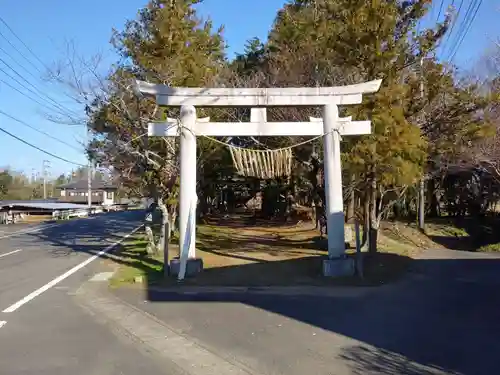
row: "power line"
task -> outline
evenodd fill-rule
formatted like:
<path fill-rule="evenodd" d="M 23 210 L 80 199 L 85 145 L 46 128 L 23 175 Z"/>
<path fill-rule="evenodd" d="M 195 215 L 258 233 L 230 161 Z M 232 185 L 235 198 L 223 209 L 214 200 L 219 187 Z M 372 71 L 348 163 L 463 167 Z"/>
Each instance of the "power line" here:
<path fill-rule="evenodd" d="M 34 102 L 47 109 L 54 112 L 54 108 L 49 107 L 48 105 L 41 102 L 20 90 L 6 81 L 1 79 L 0 80 L 0 81 L 19 93 L 28 98 Z M 28 88 L 1 68 L 0 67 L 0 71 L 7 75 L 10 78 L 20 85 L 20 86 L 34 94 L 37 95 L 37 94 L 33 92 L 34 91 Z M 65 116 L 72 118 L 58 109 L 56 110 L 61 114 Z"/>
<path fill-rule="evenodd" d="M 50 72 L 50 69 L 38 56 L 18 35 L 8 24 L 0 15 L 0 21 L 29 52 L 46 70 Z M 41 70 L 27 57 L 0 31 L 0 36 L 7 41 L 10 46 L 39 73 L 43 74 Z M 68 108 L 58 103 L 45 93 L 41 93 L 48 98 L 64 111 L 68 111 L 69 113 L 73 113 L 74 115 L 79 116 L 75 111 Z M 21 67 L 25 71 L 32 77 L 37 81 L 37 77 L 22 65 L 17 62 L 7 51 L 0 47 L 0 48 L 4 53 L 15 61 L 17 65 Z M 35 87 L 35 86 L 28 82 L 32 86 L 38 91 L 41 91 Z M 8 66 L 8 64 L 3 61 L 4 64 Z M 9 67 L 11 70 L 15 71 L 13 68 Z"/>
<path fill-rule="evenodd" d="M 22 75 L 13 68 L 13 67 L 0 57 L 0 61 L 12 71 L 25 82 L 41 94 L 37 94 L 31 90 L 30 91 L 51 105 L 57 108 L 62 111 L 64 112 L 61 113 L 68 112 L 65 114 L 72 113 L 74 114 L 72 115 L 78 116 L 79 115 L 75 112 L 67 108 L 62 106 L 49 96 L 43 92 L 30 82 Z"/>
<path fill-rule="evenodd" d="M 0 30 L 0 35 L 15 51 L 25 60 L 36 70 L 41 74 L 43 74 L 43 72 L 29 59 L 11 42 L 9 38 L 7 38 Z"/>
<path fill-rule="evenodd" d="M 438 14 L 436 21 L 437 22 L 439 22 L 440 15 L 441 15 L 444 3 L 444 0 L 441 0 L 440 6 Z"/>
<path fill-rule="evenodd" d="M 28 74 L 33 78 L 36 80 L 40 79 L 37 77 L 30 71 L 24 66 L 20 63 L 10 54 L 4 49 L 0 46 L 0 51 L 1 51 L 6 55 L 10 57 L 18 67 L 20 67 Z"/>
<path fill-rule="evenodd" d="M 4 80 L 0 79 L 0 82 L 2 82 L 14 90 L 36 103 L 50 111 L 55 111 L 61 115 L 65 116 L 73 120 L 74 116 L 63 111 L 51 103 L 46 100 L 44 101 L 53 107 L 50 107 L 46 104 L 43 103 L 24 92 L 19 89 L 8 82 Z M 23 88 L 33 94 L 40 99 L 44 100 L 44 98 L 39 95 L 31 89 L 27 87 L 14 77 L 0 67 L 0 71 L 10 78 Z"/>
<path fill-rule="evenodd" d="M 18 119 L 11 115 L 1 110 L 0 109 L 0 114 L 1 114 L 21 124 L 26 126 L 31 129 L 52 139 L 64 145 L 77 151 L 84 151 L 82 150 L 77 148 L 60 139 L 57 138 L 41 130 L 40 130 L 26 122 L 22 120 Z"/>
<path fill-rule="evenodd" d="M 4 80 L 0 79 L 0 83 L 1 82 L 8 86 L 19 93 L 24 96 L 43 107 L 51 111 L 55 110 L 54 109 L 47 106 L 46 104 L 42 103 L 36 99 L 35 99 L 29 95 L 23 92 L 16 87 L 12 85 L 8 82 Z M 6 73 L 8 76 L 12 78 L 12 76 L 11 76 Z M 4 72 L 0 67 L 0 71 Z M 22 86 L 25 88 L 27 88 L 23 86 L 24 85 L 20 85 Z M 14 79 L 16 81 L 19 83 L 18 81 Z"/>
<path fill-rule="evenodd" d="M 446 39 L 442 45 L 442 51 L 444 55 L 444 53 L 446 48 L 445 48 L 452 34 L 456 24 L 457 24 L 464 1 L 465 0 L 461 0 L 458 10 L 454 19 L 452 23 L 450 31 L 449 31 L 447 36 Z M 453 1 L 452 4 L 453 6 Z"/>
<path fill-rule="evenodd" d="M 15 135 L 0 127 L 0 131 L 23 143 L 48 155 L 52 157 L 68 163 L 71 164 L 79 166 L 86 167 L 85 165 L 71 161 L 62 157 L 56 155 L 30 143 Z"/>
<path fill-rule="evenodd" d="M 463 18 L 463 22 L 461 23 L 459 28 L 455 34 L 455 37 L 454 42 L 449 50 L 447 60 L 449 60 L 460 40 L 463 34 L 464 30 L 466 30 L 470 21 L 471 11 L 476 5 L 478 0 L 472 0 L 469 4 L 466 11 L 465 15 Z"/>
<path fill-rule="evenodd" d="M 2 22 L 16 38 L 19 42 L 20 41 L 23 45 L 38 62 L 48 70 L 50 70 L 47 66 L 33 51 L 15 32 L 0 15 L 0 22 Z"/>
<path fill-rule="evenodd" d="M 11 32 L 25 47 L 50 73 L 51 69 L 42 61 L 38 57 L 30 48 L 26 43 L 21 40 L 21 39 L 4 20 L 0 17 L 0 21 L 4 23 L 4 24 Z M 43 74 L 41 70 L 27 57 L 11 42 L 9 38 L 7 38 L 0 30 L 0 35 L 3 39 L 7 41 L 10 46 L 25 60 L 34 68 L 41 74 Z M 21 67 L 26 73 L 36 80 L 40 80 L 45 83 L 47 83 L 39 77 L 37 77 L 30 71 L 26 67 L 21 64 L 8 52 L 0 46 L 0 51 L 4 52 L 8 56 L 15 62 L 17 66 Z M 67 94 L 63 92 L 63 94 L 73 99 Z"/>
<path fill-rule="evenodd" d="M 468 23 L 467 27 L 461 37 L 452 55 L 448 61 L 452 62 L 460 47 L 462 43 L 469 31 L 473 23 L 482 4 L 482 0 L 479 0 L 477 7 L 476 7 L 472 16 L 469 23 Z"/>

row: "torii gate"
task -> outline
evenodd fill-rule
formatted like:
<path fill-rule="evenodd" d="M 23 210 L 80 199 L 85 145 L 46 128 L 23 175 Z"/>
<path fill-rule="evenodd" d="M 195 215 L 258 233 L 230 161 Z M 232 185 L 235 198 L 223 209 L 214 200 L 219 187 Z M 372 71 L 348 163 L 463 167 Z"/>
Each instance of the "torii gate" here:
<path fill-rule="evenodd" d="M 181 127 L 174 121 L 149 124 L 148 136 L 181 136 L 180 145 L 180 205 L 179 221 L 181 257 L 195 258 L 195 233 L 193 212 L 196 204 L 196 135 L 217 136 L 318 136 L 324 134 L 324 159 L 326 210 L 328 234 L 328 260 L 324 262 L 323 273 L 328 276 L 338 276 L 352 273 L 353 265 L 345 256 L 344 221 L 342 187 L 340 136 L 368 134 L 372 131 L 370 121 L 352 121 L 348 118 L 339 118 L 338 105 L 361 104 L 363 94 L 378 92 L 382 80 L 373 80 L 365 83 L 335 87 L 297 88 L 177 88 L 137 81 L 136 89 L 143 94 L 155 96 L 157 105 L 164 106 L 181 106 L 180 117 Z M 265 108 L 269 106 L 323 106 L 323 119 L 311 118 L 311 122 L 267 122 Z M 197 119 L 195 106 L 238 107 L 252 107 L 251 122 L 210 122 L 206 119 Z"/>

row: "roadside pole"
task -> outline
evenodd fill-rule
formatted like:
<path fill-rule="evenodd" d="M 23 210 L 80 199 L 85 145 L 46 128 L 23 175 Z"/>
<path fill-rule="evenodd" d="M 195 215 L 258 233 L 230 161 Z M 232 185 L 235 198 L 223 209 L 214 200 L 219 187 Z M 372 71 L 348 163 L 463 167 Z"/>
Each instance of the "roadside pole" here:
<path fill-rule="evenodd" d="M 88 198 L 87 203 L 88 201 L 89 216 L 91 213 L 90 211 L 92 207 L 92 162 L 89 154 L 88 156 L 88 163 L 87 174 L 88 190 L 87 195 L 88 193 Z M 88 126 L 86 129 L 87 140 L 87 144 L 88 146 L 91 140 L 91 134 L 90 129 Z"/>

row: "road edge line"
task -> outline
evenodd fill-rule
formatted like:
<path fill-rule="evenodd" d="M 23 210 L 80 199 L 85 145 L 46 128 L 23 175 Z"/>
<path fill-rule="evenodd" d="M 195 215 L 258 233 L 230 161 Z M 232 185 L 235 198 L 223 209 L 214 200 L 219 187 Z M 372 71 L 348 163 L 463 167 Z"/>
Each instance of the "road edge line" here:
<path fill-rule="evenodd" d="M 59 224 L 60 223 L 53 223 L 51 224 L 46 224 L 40 227 L 24 230 L 17 231 L 4 236 L 0 236 L 0 239 L 3 239 L 17 236 L 18 235 L 26 234 L 31 233 L 35 233 L 44 229 L 46 229 L 50 228 Z"/>
<path fill-rule="evenodd" d="M 70 269 L 61 275 L 50 281 L 41 287 L 37 289 L 20 300 L 16 302 L 2 311 L 4 313 L 12 313 L 25 304 L 29 302 L 67 278 L 86 266 L 92 262 L 96 259 L 107 253 L 119 245 L 125 240 L 136 232 L 144 226 L 142 224 L 127 234 L 118 241 L 111 244 L 101 251 L 75 266 Z"/>
<path fill-rule="evenodd" d="M 0 258 L 10 255 L 17 253 L 23 250 L 21 249 L 17 249 L 3 254 L 0 254 Z"/>

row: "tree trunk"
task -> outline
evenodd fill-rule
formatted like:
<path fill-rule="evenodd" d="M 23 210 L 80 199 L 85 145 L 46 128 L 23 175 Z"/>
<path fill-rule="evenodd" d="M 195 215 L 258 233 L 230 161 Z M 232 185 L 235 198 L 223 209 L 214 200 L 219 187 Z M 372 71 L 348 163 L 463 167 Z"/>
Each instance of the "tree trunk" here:
<path fill-rule="evenodd" d="M 379 223 L 375 219 L 375 223 L 371 223 L 369 233 L 369 253 L 374 255 L 377 251 L 377 243 L 378 237 Z"/>
<path fill-rule="evenodd" d="M 363 216 L 364 220 L 363 227 L 362 239 L 362 243 L 361 247 L 365 247 L 368 243 L 369 232 L 370 222 L 370 194 L 368 193 L 368 189 L 366 189 L 365 192 L 363 199 L 364 199 L 363 206 Z"/>
<path fill-rule="evenodd" d="M 167 236 L 168 227 L 169 221 L 169 212 L 167 207 L 164 203 L 162 198 L 158 198 L 158 206 L 160 209 L 162 213 L 161 225 L 160 232 L 160 237 L 158 245 L 156 254 L 157 254 L 162 251 L 163 251 L 169 239 Z"/>
<path fill-rule="evenodd" d="M 422 231 L 426 230 L 425 229 L 425 181 L 424 177 L 422 177 L 419 183 L 418 205 L 419 205 L 418 211 L 419 215 L 419 229 Z"/>
<path fill-rule="evenodd" d="M 350 184 L 351 192 L 348 203 L 346 221 L 348 223 L 352 223 L 356 220 L 355 219 L 356 197 L 355 190 L 356 177 L 354 173 L 352 173 L 351 176 Z"/>
<path fill-rule="evenodd" d="M 170 209 L 170 213 L 169 232 L 169 237 L 168 237 L 170 241 L 170 239 L 177 228 L 177 205 L 172 205 Z"/>
<path fill-rule="evenodd" d="M 369 253 L 377 253 L 377 241 L 379 225 L 379 221 L 377 217 L 377 184 L 376 177 L 374 171 L 372 174 L 370 184 L 370 211 L 369 234 Z"/>
<path fill-rule="evenodd" d="M 438 193 L 435 179 L 431 178 L 428 182 L 427 189 L 428 187 L 428 192 L 430 203 L 429 216 L 432 217 L 439 217 L 440 215 L 440 211 Z"/>
<path fill-rule="evenodd" d="M 152 230 L 154 214 L 154 210 L 151 209 L 151 206 L 149 206 L 146 213 L 145 218 L 145 233 L 147 241 L 147 245 L 146 250 L 149 255 L 150 255 L 154 254 L 156 247 L 156 246 L 153 229 Z"/>
<path fill-rule="evenodd" d="M 155 242 L 154 235 L 151 225 L 152 224 L 148 222 L 147 221 L 145 225 L 145 229 L 146 237 L 148 242 L 146 250 L 149 255 L 153 255 L 156 252 L 157 246 Z"/>

